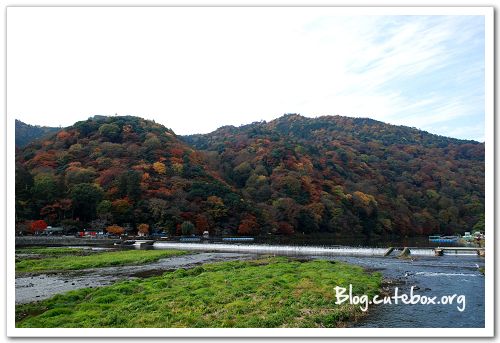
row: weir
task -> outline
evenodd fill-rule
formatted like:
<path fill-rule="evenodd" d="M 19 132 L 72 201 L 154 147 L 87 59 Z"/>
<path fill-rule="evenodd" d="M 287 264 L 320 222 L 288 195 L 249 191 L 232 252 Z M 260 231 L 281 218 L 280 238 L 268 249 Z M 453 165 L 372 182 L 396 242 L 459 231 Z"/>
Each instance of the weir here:
<path fill-rule="evenodd" d="M 410 247 L 389 247 L 384 254 L 384 256 L 390 256 L 393 252 L 397 251 L 399 253 L 399 257 L 414 255 L 430 255 L 432 251 L 435 256 L 452 255 L 463 255 L 476 256 L 474 255 L 484 256 L 484 248 L 472 247 L 456 247 L 453 246 L 449 247 L 438 247 L 432 248 Z"/>
<path fill-rule="evenodd" d="M 267 245 L 262 245 L 254 244 L 250 245 L 240 244 L 224 244 L 202 243 L 188 243 L 166 242 L 155 242 L 153 246 L 158 249 L 176 249 L 183 250 L 206 251 L 231 252 L 240 252 L 261 254 L 294 255 L 318 255 L 341 256 L 383 256 L 387 249 L 385 248 L 359 247 L 346 247 L 306 246 Z M 434 256 L 434 248 L 415 248 L 410 254 L 420 256 Z"/>

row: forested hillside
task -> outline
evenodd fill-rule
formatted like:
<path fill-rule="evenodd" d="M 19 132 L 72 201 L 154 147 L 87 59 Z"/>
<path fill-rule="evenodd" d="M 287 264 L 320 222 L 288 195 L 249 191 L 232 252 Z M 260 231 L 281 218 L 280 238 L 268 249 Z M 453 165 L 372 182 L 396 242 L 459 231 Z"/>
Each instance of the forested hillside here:
<path fill-rule="evenodd" d="M 15 122 L 15 143 L 16 147 L 23 147 L 35 140 L 45 137 L 60 130 L 60 128 L 52 127 L 40 126 L 30 125 L 16 119 Z"/>
<path fill-rule="evenodd" d="M 44 141 L 31 144 L 18 153 L 16 167 L 16 213 L 18 220 L 44 218 L 48 224 L 61 224 L 65 227 L 102 229 L 114 223 L 134 231 L 139 224 L 148 224 L 153 229 L 168 231 L 173 234 L 180 233 L 180 226 L 185 222 L 193 224 L 195 228 L 185 224 L 185 233 L 208 230 L 220 234 L 224 230 L 236 229 L 250 215 L 248 204 L 237 191 L 204 165 L 202 155 L 184 143 L 170 130 L 161 125 L 135 117 L 97 117 L 79 122 Z"/>
<path fill-rule="evenodd" d="M 484 144 L 437 136 L 411 128 L 385 124 L 374 120 L 339 117 L 306 118 L 298 115 L 287 115 L 267 123 L 261 122 L 238 127 L 225 126 L 210 134 L 179 137 L 171 130 L 159 124 L 136 117 L 95 117 L 77 123 L 40 142 L 35 142 L 18 151 L 16 158 L 16 216 L 18 221 L 44 219 L 50 224 L 74 228 L 92 227 L 99 230 L 115 223 L 132 231 L 142 224 L 148 224 L 154 231 L 166 231 L 172 234 L 200 233 L 207 230 L 214 234 L 232 234 L 251 235 L 326 232 L 357 235 L 403 235 L 462 232 L 470 229 L 484 218 Z"/>
<path fill-rule="evenodd" d="M 395 233 L 400 235 L 462 232 L 471 229 L 481 219 L 484 212 L 484 144 L 439 136 L 408 127 L 390 125 L 370 119 L 335 116 L 311 118 L 290 114 L 269 122 L 254 123 L 240 127 L 223 127 L 210 134 L 185 137 L 186 142 L 205 152 L 211 167 L 218 170 L 222 177 L 243 193 L 244 197 L 256 203 L 259 210 L 273 227 L 287 227 L 286 231 L 313 232 L 317 231 L 374 234 Z"/>

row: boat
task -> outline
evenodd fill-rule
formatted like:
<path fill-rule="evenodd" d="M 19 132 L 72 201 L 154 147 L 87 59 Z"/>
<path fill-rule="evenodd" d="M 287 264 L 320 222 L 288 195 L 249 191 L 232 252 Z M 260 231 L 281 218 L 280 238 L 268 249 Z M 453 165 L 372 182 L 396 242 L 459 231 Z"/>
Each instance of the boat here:
<path fill-rule="evenodd" d="M 429 240 L 430 242 L 439 243 L 453 243 L 457 242 L 460 238 L 460 236 L 439 236 L 435 235 L 433 236 L 429 236 Z"/>
<path fill-rule="evenodd" d="M 181 242 L 197 242 L 201 241 L 201 238 L 199 237 L 182 237 L 178 240 Z"/>
<path fill-rule="evenodd" d="M 235 242 L 244 241 L 254 241 L 254 238 L 252 237 L 226 237 L 221 239 L 223 240 L 221 241 L 231 241 Z"/>

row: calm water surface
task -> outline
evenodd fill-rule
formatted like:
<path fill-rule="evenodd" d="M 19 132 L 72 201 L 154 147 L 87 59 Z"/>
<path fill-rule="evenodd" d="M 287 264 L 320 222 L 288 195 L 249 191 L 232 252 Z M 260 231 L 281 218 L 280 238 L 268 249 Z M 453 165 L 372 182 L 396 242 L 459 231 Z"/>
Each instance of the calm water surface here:
<path fill-rule="evenodd" d="M 338 257 L 326 259 L 340 260 L 365 267 L 377 269 L 387 278 L 396 279 L 405 283 L 398 286 L 401 293 L 410 294 L 411 285 L 420 287 L 413 293 L 430 297 L 436 296 L 439 300 L 442 296 L 456 294 L 465 296 L 465 308 L 463 312 L 458 311 L 456 301 L 451 305 L 380 305 L 371 307 L 369 316 L 364 320 L 356 324 L 355 327 L 416 328 L 422 327 L 437 328 L 482 328 L 485 324 L 485 290 L 484 277 L 479 271 L 477 266 L 484 267 L 484 259 L 474 256 L 458 256 L 449 255 L 440 257 L 417 257 L 413 260 L 402 260 L 395 258 L 369 257 Z"/>

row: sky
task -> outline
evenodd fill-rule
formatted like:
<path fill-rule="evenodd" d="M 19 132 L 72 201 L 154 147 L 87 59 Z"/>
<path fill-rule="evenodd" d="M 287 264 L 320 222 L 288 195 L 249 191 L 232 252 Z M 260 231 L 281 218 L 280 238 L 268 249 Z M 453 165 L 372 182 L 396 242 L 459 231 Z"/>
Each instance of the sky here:
<path fill-rule="evenodd" d="M 299 113 L 307 117 L 334 115 L 371 118 L 392 124 L 409 126 L 446 136 L 484 141 L 485 101 L 485 24 L 484 16 L 466 15 L 397 15 L 340 15 L 335 8 L 301 8 L 141 7 L 64 7 L 10 7 L 7 11 L 7 115 L 31 124 L 65 127 L 94 115 L 135 115 L 162 123 L 178 134 L 208 133 L 223 125 L 240 125 L 263 120 L 269 121 L 286 113 Z"/>

